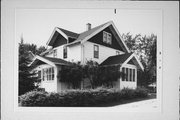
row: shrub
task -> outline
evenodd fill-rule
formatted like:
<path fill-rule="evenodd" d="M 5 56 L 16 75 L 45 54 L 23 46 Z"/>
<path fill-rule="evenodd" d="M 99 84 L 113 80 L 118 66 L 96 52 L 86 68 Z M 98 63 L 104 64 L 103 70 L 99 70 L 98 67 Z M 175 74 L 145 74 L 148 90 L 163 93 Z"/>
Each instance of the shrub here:
<path fill-rule="evenodd" d="M 111 89 L 102 88 L 101 86 L 101 88 L 85 90 L 69 90 L 63 91 L 59 93 L 49 93 L 42 91 L 32 91 L 25 94 L 19 97 L 20 99 L 20 105 L 25 106 L 64 106 L 62 107 L 69 106 L 97 106 L 102 104 L 106 104 L 118 101 L 131 99 L 136 98 L 142 98 L 147 97 L 148 93 L 148 91 L 144 88 L 138 88 L 134 90 L 132 89 L 124 88 L 123 90 L 119 91 L 116 90 L 111 88 Z"/>

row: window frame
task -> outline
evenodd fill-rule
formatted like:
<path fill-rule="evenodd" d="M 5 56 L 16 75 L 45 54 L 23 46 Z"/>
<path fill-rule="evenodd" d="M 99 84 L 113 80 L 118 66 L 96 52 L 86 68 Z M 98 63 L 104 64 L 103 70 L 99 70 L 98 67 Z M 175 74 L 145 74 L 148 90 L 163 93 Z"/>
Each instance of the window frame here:
<path fill-rule="evenodd" d="M 98 60 L 99 56 L 99 46 L 98 45 L 94 45 L 94 58 L 97 58 Z M 97 52 L 95 49 L 97 46 Z"/>
<path fill-rule="evenodd" d="M 53 57 L 55 57 L 56 59 L 57 55 L 57 49 L 54 49 L 53 52 Z"/>
<path fill-rule="evenodd" d="M 53 81 L 54 79 L 54 67 L 50 67 L 42 69 L 43 73 L 42 71 L 42 77 L 43 75 L 42 81 Z"/>
<path fill-rule="evenodd" d="M 63 49 L 63 58 L 66 59 L 67 57 L 67 46 L 64 46 Z"/>
<path fill-rule="evenodd" d="M 104 31 L 103 32 L 103 42 L 110 45 L 112 44 L 112 34 L 108 32 Z"/>

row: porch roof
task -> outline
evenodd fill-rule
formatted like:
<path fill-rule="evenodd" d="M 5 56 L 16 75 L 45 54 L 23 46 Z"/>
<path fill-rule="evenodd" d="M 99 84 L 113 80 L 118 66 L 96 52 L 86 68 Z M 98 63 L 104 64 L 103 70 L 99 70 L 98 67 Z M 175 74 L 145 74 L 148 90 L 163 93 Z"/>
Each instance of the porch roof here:
<path fill-rule="evenodd" d="M 66 61 L 59 58 L 45 57 L 40 56 L 36 56 L 34 60 L 31 62 L 30 67 L 33 63 L 35 65 L 36 63 L 36 65 L 44 63 L 46 63 L 53 66 L 58 65 L 71 65 L 71 62 Z"/>
<path fill-rule="evenodd" d="M 109 57 L 104 61 L 100 64 L 100 66 L 104 66 L 117 65 L 122 65 L 122 66 L 126 64 L 132 60 L 132 61 L 134 64 L 135 65 L 139 68 L 139 69 L 144 70 L 144 67 L 143 66 L 134 53 L 126 53 L 126 54 L 111 56 Z"/>
<path fill-rule="evenodd" d="M 43 57 L 43 58 L 48 60 L 54 63 L 55 64 L 68 65 L 72 64 L 71 63 L 62 59 L 58 58 L 48 57 Z"/>
<path fill-rule="evenodd" d="M 106 65 L 111 65 L 118 64 L 122 64 L 134 53 L 126 53 L 126 54 L 111 56 L 109 57 L 104 61 L 100 64 L 101 66 Z"/>

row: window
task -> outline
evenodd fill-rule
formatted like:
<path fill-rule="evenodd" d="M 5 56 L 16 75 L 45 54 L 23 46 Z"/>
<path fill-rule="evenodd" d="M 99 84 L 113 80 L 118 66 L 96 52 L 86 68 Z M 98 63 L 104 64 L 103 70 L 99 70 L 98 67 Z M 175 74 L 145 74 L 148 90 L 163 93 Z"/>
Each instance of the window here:
<path fill-rule="evenodd" d="M 39 69 L 38 74 L 38 78 L 41 79 L 41 71 Z"/>
<path fill-rule="evenodd" d="M 57 49 L 56 49 L 54 50 L 53 51 L 53 57 L 57 57 Z"/>
<path fill-rule="evenodd" d="M 122 76 L 122 81 L 125 81 L 125 68 L 123 66 L 122 71 L 123 75 Z"/>
<path fill-rule="evenodd" d="M 110 33 L 103 31 L 103 42 L 111 45 L 112 43 L 112 37 L 111 33 Z"/>
<path fill-rule="evenodd" d="M 120 55 L 120 51 L 116 51 L 116 55 Z"/>
<path fill-rule="evenodd" d="M 132 81 L 132 69 L 128 69 L 130 70 L 130 74 L 129 81 Z"/>
<path fill-rule="evenodd" d="M 99 46 L 98 45 L 94 45 L 94 58 L 99 58 Z"/>
<path fill-rule="evenodd" d="M 135 81 L 135 69 L 133 69 L 133 81 Z"/>
<path fill-rule="evenodd" d="M 51 68 L 47 68 L 43 69 L 43 76 L 42 74 L 43 78 L 42 80 L 45 81 L 46 80 L 47 81 L 54 80 L 54 68 L 52 66 Z"/>
<path fill-rule="evenodd" d="M 126 68 L 126 80 L 127 82 L 129 78 L 128 77 L 129 71 L 128 73 L 128 68 Z"/>
<path fill-rule="evenodd" d="M 63 49 L 63 57 L 64 59 L 67 58 L 67 49 L 66 45 Z"/>

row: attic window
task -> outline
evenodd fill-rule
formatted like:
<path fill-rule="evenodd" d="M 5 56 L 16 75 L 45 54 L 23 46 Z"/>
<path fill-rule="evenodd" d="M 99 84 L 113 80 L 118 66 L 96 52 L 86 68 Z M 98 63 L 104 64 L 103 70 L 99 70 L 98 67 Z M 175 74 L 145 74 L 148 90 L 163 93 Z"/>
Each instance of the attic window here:
<path fill-rule="evenodd" d="M 111 33 L 110 33 L 103 31 L 103 42 L 111 45 L 112 43 L 112 37 Z"/>

